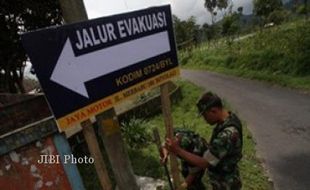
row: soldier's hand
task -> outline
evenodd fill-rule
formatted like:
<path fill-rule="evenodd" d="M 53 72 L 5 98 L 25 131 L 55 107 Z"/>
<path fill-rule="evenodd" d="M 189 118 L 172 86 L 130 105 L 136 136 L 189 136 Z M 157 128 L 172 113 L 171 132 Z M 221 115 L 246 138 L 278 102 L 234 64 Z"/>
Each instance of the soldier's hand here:
<path fill-rule="evenodd" d="M 178 139 L 174 138 L 170 139 L 171 138 L 167 138 L 165 143 L 165 147 L 166 147 L 168 151 L 174 154 L 178 154 L 177 153 L 180 148 Z"/>
<path fill-rule="evenodd" d="M 166 163 L 168 159 L 169 152 L 168 151 L 165 147 L 162 147 L 160 153 L 160 160 L 161 164 L 166 164 Z"/>
<path fill-rule="evenodd" d="M 183 182 L 179 187 L 177 190 L 186 190 L 188 186 L 186 182 Z"/>

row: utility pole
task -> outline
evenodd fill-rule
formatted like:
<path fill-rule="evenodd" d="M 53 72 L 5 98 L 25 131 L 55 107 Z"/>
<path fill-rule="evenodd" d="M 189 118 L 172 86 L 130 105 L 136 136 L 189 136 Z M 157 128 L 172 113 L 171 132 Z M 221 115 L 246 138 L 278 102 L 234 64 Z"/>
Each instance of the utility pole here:
<path fill-rule="evenodd" d="M 118 186 L 118 189 L 123 190 L 138 190 L 140 189 L 137 184 L 129 158 L 127 151 L 122 139 L 120 127 L 114 108 L 112 108 L 102 113 L 97 115 L 96 118 L 102 138 L 109 160 L 111 164 L 115 179 Z"/>
<path fill-rule="evenodd" d="M 93 126 L 90 120 L 89 119 L 81 123 L 84 136 L 89 150 L 92 157 L 94 158 L 95 162 L 95 166 L 96 170 L 101 186 L 103 190 L 112 190 L 112 185 L 102 156 Z M 63 16 L 66 23 L 72 23 L 81 21 L 88 20 L 88 17 L 82 0 L 61 0 L 59 1 L 61 6 Z"/>

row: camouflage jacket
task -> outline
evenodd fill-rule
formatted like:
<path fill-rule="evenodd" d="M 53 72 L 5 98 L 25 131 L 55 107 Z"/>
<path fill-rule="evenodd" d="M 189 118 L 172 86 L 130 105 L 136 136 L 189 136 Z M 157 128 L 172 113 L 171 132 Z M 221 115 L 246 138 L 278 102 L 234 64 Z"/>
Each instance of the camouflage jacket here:
<path fill-rule="evenodd" d="M 207 141 L 194 132 L 188 129 L 182 128 L 175 128 L 174 130 L 174 134 L 177 138 L 179 136 L 181 137 L 180 146 L 182 148 L 189 152 L 190 152 L 199 156 L 203 156 L 204 152 L 207 151 L 208 148 Z M 183 159 L 179 157 L 181 161 L 182 166 L 182 170 L 188 170 L 189 173 L 196 173 L 202 171 L 202 169 L 194 166 L 190 164 L 186 161 Z"/>
<path fill-rule="evenodd" d="M 225 120 L 223 124 L 220 124 L 215 127 L 210 141 L 210 146 L 208 151 L 204 153 L 203 157 L 207 159 L 211 166 L 208 169 L 210 177 L 221 178 L 225 177 L 225 175 L 229 175 L 233 173 L 239 173 L 238 168 L 238 163 L 242 157 L 242 146 L 243 142 L 242 137 L 242 126 L 240 121 L 236 115 L 232 113 L 230 113 L 229 117 Z"/>

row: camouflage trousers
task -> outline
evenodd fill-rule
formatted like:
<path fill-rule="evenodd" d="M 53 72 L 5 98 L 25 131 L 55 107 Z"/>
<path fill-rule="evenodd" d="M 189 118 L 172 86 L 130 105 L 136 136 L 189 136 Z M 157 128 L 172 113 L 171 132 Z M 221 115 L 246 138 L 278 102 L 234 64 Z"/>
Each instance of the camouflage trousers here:
<path fill-rule="evenodd" d="M 203 185 L 202 179 L 205 173 L 205 170 L 202 171 L 196 174 L 196 176 L 192 184 L 187 187 L 187 190 L 204 190 L 206 189 L 204 183 Z M 185 179 L 189 174 L 188 168 L 183 166 L 182 169 L 182 174 Z"/>
<path fill-rule="evenodd" d="M 213 190 L 241 190 L 242 185 L 239 173 L 239 171 L 236 171 L 230 174 L 219 175 L 209 174 L 210 180 L 211 185 Z"/>
<path fill-rule="evenodd" d="M 202 181 L 197 182 L 199 183 L 195 183 L 195 182 L 191 185 L 187 187 L 187 190 L 205 190 L 206 189 L 203 183 L 202 182 Z"/>

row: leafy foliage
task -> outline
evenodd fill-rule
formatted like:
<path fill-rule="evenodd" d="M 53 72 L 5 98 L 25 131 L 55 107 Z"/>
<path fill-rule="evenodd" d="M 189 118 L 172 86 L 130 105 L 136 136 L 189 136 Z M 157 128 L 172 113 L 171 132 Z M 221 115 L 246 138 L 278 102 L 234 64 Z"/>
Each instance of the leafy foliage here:
<path fill-rule="evenodd" d="M 240 17 L 238 13 L 234 13 L 232 14 L 224 17 L 224 18 L 222 22 L 222 35 L 225 36 L 226 36 L 226 43 L 230 49 L 235 39 L 236 35 L 240 29 L 239 18 Z"/>
<path fill-rule="evenodd" d="M 21 38 L 20 36 L 22 33 L 53 25 L 59 25 L 63 22 L 58 1 L 50 0 L 2 0 L 0 3 L 0 91 L 15 93 L 24 92 L 25 90 L 22 83 L 25 64 L 27 57 L 21 43 Z"/>
<path fill-rule="evenodd" d="M 303 4 L 298 6 L 296 12 L 299 14 L 303 14 L 307 17 L 310 10 L 310 3 L 309 5 L 308 0 L 304 0 L 304 3 Z"/>
<path fill-rule="evenodd" d="M 205 8 L 207 9 L 211 16 L 212 24 L 216 23 L 215 22 L 215 16 L 217 15 L 217 11 L 225 12 L 228 7 L 231 9 L 232 7 L 232 1 L 230 0 L 205 0 L 204 5 Z"/>
<path fill-rule="evenodd" d="M 212 23 L 213 25 L 215 21 L 214 18 L 217 14 L 215 11 L 215 9 L 217 5 L 217 1 L 215 0 L 205 0 L 204 7 L 207 9 L 211 16 Z"/>
<path fill-rule="evenodd" d="M 263 22 L 262 23 L 262 24 L 266 24 L 268 20 L 267 19 L 271 13 L 282 8 L 282 1 L 280 0 L 254 0 L 254 10 L 255 15 L 260 16 Z"/>
<path fill-rule="evenodd" d="M 236 34 L 239 28 L 239 15 L 238 13 L 234 13 L 230 15 L 224 17 L 222 23 L 222 35 L 225 36 L 231 36 Z"/>
<path fill-rule="evenodd" d="M 180 20 L 177 16 L 173 15 L 173 21 L 175 32 L 176 38 L 176 42 L 179 48 L 191 46 L 196 44 L 199 37 L 199 26 L 196 22 L 196 18 L 194 17 L 193 16 L 186 20 Z"/>
<path fill-rule="evenodd" d="M 282 23 L 287 20 L 288 17 L 289 19 L 290 14 L 289 12 L 283 9 L 279 9 L 281 10 L 275 10 L 269 14 L 268 19 L 267 17 L 268 22 L 273 23 L 278 25 Z"/>
<path fill-rule="evenodd" d="M 220 37 L 221 32 L 220 34 L 221 29 L 219 25 L 213 24 L 214 25 L 210 25 L 206 23 L 204 24 L 203 24 L 201 29 L 202 31 L 201 30 L 202 36 L 203 34 L 202 40 L 207 41 L 211 42 L 210 41 Z"/>
<path fill-rule="evenodd" d="M 143 120 L 134 118 L 126 122 L 122 122 L 121 125 L 121 131 L 124 138 L 129 147 L 134 148 L 142 148 L 148 145 L 151 141 L 151 137 L 150 133 L 146 127 L 146 122 Z"/>

